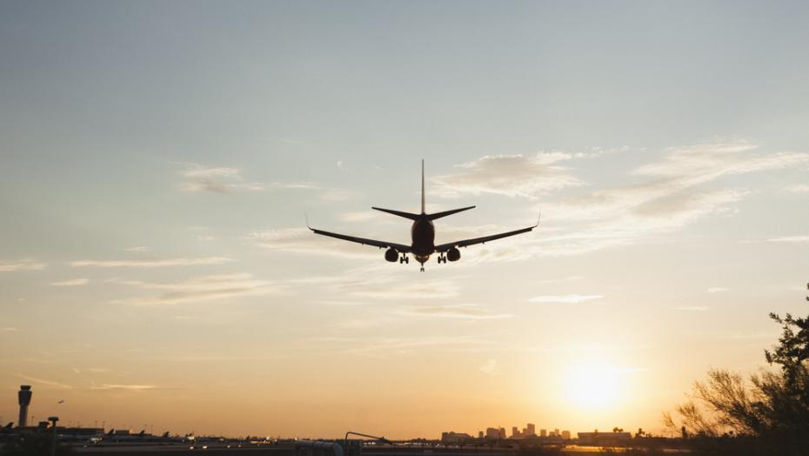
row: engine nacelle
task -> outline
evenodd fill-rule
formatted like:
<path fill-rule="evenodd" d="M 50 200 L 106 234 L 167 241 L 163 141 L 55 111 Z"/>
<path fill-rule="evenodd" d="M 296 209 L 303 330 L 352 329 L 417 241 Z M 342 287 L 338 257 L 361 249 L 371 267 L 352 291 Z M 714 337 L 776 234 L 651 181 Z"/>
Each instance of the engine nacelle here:
<path fill-rule="evenodd" d="M 448 250 L 446 255 L 448 260 L 452 262 L 458 261 L 460 259 L 461 255 L 460 251 L 455 247 L 453 247 Z"/>
<path fill-rule="evenodd" d="M 391 262 L 395 262 L 399 259 L 399 255 L 398 251 L 393 248 L 389 248 L 385 253 L 385 257 L 386 261 Z"/>

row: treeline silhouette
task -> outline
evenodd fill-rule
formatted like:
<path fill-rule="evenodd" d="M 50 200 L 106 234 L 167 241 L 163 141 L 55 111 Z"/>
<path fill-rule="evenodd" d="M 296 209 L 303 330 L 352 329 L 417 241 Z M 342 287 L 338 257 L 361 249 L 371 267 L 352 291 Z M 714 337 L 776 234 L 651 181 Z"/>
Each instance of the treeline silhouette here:
<path fill-rule="evenodd" d="M 679 432 L 683 438 L 689 440 L 696 454 L 737 455 L 809 455 L 809 317 L 797 318 L 789 314 L 784 317 L 772 312 L 769 317 L 783 328 L 777 346 L 764 352 L 767 363 L 776 369 L 763 370 L 758 374 L 751 375 L 748 383 L 741 375 L 722 369 L 710 370 L 705 381 L 695 383 L 692 400 L 677 407 L 678 420 L 670 412 L 663 415 L 667 426 Z"/>

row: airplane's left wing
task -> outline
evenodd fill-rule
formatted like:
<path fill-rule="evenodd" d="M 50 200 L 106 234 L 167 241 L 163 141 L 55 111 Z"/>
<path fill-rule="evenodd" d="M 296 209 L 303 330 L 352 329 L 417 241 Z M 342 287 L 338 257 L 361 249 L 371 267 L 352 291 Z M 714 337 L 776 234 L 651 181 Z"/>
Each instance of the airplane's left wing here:
<path fill-rule="evenodd" d="M 436 246 L 435 249 L 439 252 L 445 252 L 454 247 L 466 247 L 471 245 L 480 244 L 499 239 L 524 233 L 531 231 L 539 225 L 539 221 L 533 226 L 532 226 L 516 230 L 492 235 L 468 239 L 442 244 Z"/>
<path fill-rule="evenodd" d="M 308 227 L 313 233 L 321 235 L 331 237 L 357 243 L 364 245 L 369 245 L 381 248 L 393 248 L 400 252 L 406 253 L 411 250 L 410 246 L 401 244 L 371 239 L 352 236 L 336 233 L 321 230 L 310 227 Z"/>

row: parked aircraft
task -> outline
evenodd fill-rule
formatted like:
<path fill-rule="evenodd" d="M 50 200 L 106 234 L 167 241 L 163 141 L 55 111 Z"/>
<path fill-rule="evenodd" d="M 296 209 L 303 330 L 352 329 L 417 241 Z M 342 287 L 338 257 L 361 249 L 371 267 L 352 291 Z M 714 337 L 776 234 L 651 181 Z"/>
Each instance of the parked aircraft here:
<path fill-rule="evenodd" d="M 418 214 L 376 207 L 372 209 L 413 220 L 410 245 L 358 237 L 320 230 L 307 225 L 310 230 L 317 234 L 366 245 L 387 249 L 385 253 L 385 259 L 389 262 L 409 263 L 408 253 L 412 255 L 421 265 L 420 271 L 424 272 L 424 263 L 428 261 L 432 254 L 438 253 L 438 263 L 454 262 L 459 260 L 461 256 L 459 248 L 491 241 L 532 231 L 539 223 L 529 227 L 507 232 L 435 245 L 435 231 L 433 220 L 475 208 L 472 206 L 429 214 L 425 213 L 425 197 L 424 162 L 422 159 L 421 204 L 421 213 Z"/>

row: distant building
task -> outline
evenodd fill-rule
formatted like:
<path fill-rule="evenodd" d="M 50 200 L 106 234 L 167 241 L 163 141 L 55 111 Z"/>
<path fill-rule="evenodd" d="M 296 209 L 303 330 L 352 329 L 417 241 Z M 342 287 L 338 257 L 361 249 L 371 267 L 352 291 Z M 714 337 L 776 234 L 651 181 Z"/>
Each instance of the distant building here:
<path fill-rule="evenodd" d="M 483 438 L 484 440 L 484 433 L 483 431 L 479 431 L 478 434 L 478 438 L 482 440 Z"/>
<path fill-rule="evenodd" d="M 517 426 L 513 426 L 512 429 L 512 434 L 511 438 L 516 439 L 521 437 L 522 436 L 520 431 Z"/>
<path fill-rule="evenodd" d="M 577 433 L 578 437 L 578 444 L 583 445 L 601 446 L 622 445 L 631 442 L 631 433 L 627 432 L 606 432 L 602 433 L 595 431 L 597 432 L 581 432 Z"/>
<path fill-rule="evenodd" d="M 486 439 L 496 440 L 500 438 L 500 434 L 499 429 L 490 427 L 486 429 L 485 436 Z"/>
<path fill-rule="evenodd" d="M 501 427 L 499 430 L 499 438 L 502 439 L 506 439 L 507 437 L 505 428 Z"/>
<path fill-rule="evenodd" d="M 541 429 L 540 432 L 540 437 L 547 437 L 547 433 L 546 429 Z"/>
<path fill-rule="evenodd" d="M 571 438 L 571 432 L 568 430 L 563 430 L 561 434 L 562 438 L 565 440 L 570 440 Z"/>
<path fill-rule="evenodd" d="M 536 434 L 535 424 L 531 423 L 528 423 L 526 429 L 525 434 L 529 436 L 537 435 Z"/>
<path fill-rule="evenodd" d="M 554 430 L 552 435 L 555 436 L 560 436 L 560 432 L 558 428 L 554 429 Z"/>
<path fill-rule="evenodd" d="M 27 422 L 28 408 L 30 404 L 32 395 L 31 389 L 31 385 L 21 385 L 18 394 L 19 413 L 18 426 L 22 428 L 27 426 Z"/>
<path fill-rule="evenodd" d="M 470 443 L 475 441 L 475 438 L 468 434 L 464 433 L 458 433 L 450 431 L 451 432 L 443 432 L 441 439 L 442 443 L 446 445 L 458 445 Z"/>

